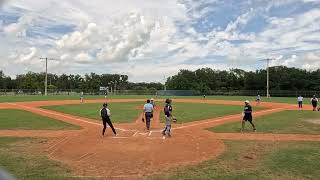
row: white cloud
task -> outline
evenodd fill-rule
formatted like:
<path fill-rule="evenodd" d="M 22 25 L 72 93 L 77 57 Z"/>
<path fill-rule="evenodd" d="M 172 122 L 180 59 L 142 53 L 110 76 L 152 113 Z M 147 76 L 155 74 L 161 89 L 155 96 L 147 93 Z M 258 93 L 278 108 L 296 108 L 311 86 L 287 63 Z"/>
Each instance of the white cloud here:
<path fill-rule="evenodd" d="M 56 41 L 57 49 L 62 50 L 71 50 L 69 51 L 77 50 L 81 50 L 85 49 L 90 48 L 91 45 L 94 45 L 95 41 L 102 34 L 99 34 L 97 26 L 95 23 L 91 23 L 87 25 L 87 27 L 82 31 L 76 31 L 69 34 L 64 35 L 62 38 Z"/>
<path fill-rule="evenodd" d="M 35 57 L 46 56 L 60 59 L 60 61 L 50 63 L 50 67 L 53 72 L 62 73 L 74 72 L 83 74 L 88 71 L 101 72 L 106 71 L 116 73 L 125 69 L 132 74 L 134 80 L 140 80 L 148 69 L 152 69 L 152 80 L 163 76 L 163 71 L 170 73 L 176 73 L 180 67 L 192 69 L 208 65 L 204 61 L 211 57 L 220 56 L 221 60 L 209 67 L 226 68 L 238 67 L 245 68 L 242 64 L 252 64 L 252 68 L 256 68 L 255 66 L 257 59 L 268 57 L 283 57 L 278 60 L 279 64 L 301 67 L 312 67 L 317 65 L 316 60 L 319 54 L 314 52 L 319 48 L 318 36 L 320 38 L 320 10 L 316 6 L 299 14 L 282 17 L 268 14 L 272 8 L 287 8 L 293 1 L 289 0 L 279 1 L 256 1 L 240 2 L 246 6 L 236 6 L 223 1 L 209 0 L 164 0 L 160 1 L 130 0 L 107 1 L 103 0 L 86 1 L 80 0 L 59 1 L 55 0 L 17 0 L 9 2 L 5 10 L 20 17 L 17 21 L 8 23 L 3 20 L 3 27 L 0 31 L 0 47 L 4 47 L 4 51 L 9 60 L 13 59 L 17 60 L 8 69 L 12 69 L 17 64 L 23 64 L 31 70 L 42 70 L 42 65 L 36 65 L 39 60 Z M 245 32 L 245 27 L 258 16 L 263 17 L 267 24 L 263 24 L 259 32 Z M 206 17 L 226 7 L 231 7 L 236 13 L 230 12 L 225 14 L 226 17 Z M 217 26 L 204 30 L 197 26 L 216 24 L 228 18 L 223 26 Z M 198 65 L 185 65 L 184 62 L 190 60 L 199 61 Z M 108 64 L 107 69 L 101 68 L 100 64 Z"/>
<path fill-rule="evenodd" d="M 18 63 L 29 63 L 31 59 L 32 61 L 33 57 L 34 59 L 37 53 L 37 49 L 34 47 L 30 47 L 32 48 L 25 49 L 23 53 L 19 55 L 17 60 L 15 61 Z M 12 55 L 11 57 L 17 57 L 16 55 Z"/>
<path fill-rule="evenodd" d="M 17 36 L 18 37 L 22 37 L 26 36 L 26 31 L 28 27 L 32 24 L 33 16 L 31 15 L 25 15 L 21 17 L 20 17 L 16 23 L 12 23 L 4 27 L 3 30 L 7 35 Z"/>
<path fill-rule="evenodd" d="M 79 53 L 75 58 L 76 62 L 81 63 L 85 63 L 83 64 L 88 63 L 92 63 L 92 57 L 87 53 L 81 52 L 83 53 Z"/>

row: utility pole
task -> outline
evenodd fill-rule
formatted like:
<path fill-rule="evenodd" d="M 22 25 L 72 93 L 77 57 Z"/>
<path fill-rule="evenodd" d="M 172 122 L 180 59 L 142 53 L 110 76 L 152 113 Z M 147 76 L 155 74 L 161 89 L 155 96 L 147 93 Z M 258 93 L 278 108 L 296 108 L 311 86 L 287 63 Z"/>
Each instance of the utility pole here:
<path fill-rule="evenodd" d="M 117 88 L 116 90 L 117 84 L 117 80 L 115 80 L 114 95 L 116 95 L 116 92 Z"/>
<path fill-rule="evenodd" d="M 267 75 L 267 97 L 269 98 L 270 97 L 269 90 L 269 65 L 271 60 L 276 60 L 271 58 L 267 58 L 265 59 L 260 60 L 262 61 L 266 61 L 267 63 L 267 69 L 266 67 Z"/>
<path fill-rule="evenodd" d="M 44 57 L 46 58 L 40 58 L 41 60 L 45 60 L 45 96 L 47 96 L 47 72 L 48 66 L 47 63 L 48 65 L 47 61 L 50 60 L 56 60 L 58 59 L 50 58 Z"/>
<path fill-rule="evenodd" d="M 164 80 L 163 78 L 164 82 L 164 91 L 166 91 L 166 83 L 165 85 L 166 81 L 166 78 L 164 74 Z"/>

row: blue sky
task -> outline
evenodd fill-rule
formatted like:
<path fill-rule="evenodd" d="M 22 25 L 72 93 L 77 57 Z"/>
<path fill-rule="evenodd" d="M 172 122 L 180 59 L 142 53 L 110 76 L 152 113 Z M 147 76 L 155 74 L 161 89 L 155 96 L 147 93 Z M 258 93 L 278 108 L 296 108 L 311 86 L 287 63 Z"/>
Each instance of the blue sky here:
<path fill-rule="evenodd" d="M 180 69 L 188 69 L 193 70 L 204 67 L 219 69 L 241 68 L 247 70 L 253 70 L 265 67 L 265 64 L 257 60 L 265 58 L 275 58 L 271 65 L 283 65 L 311 70 L 320 68 L 320 0 L 163 0 L 159 1 L 153 0 L 94 0 L 90 1 L 78 0 L 59 1 L 55 0 L 1 0 L 0 5 L 0 69 L 11 76 L 30 71 L 41 72 L 44 68 L 44 63 L 38 57 L 49 56 L 59 60 L 50 62 L 49 67 L 50 72 L 59 74 L 66 73 L 76 73 L 83 74 L 92 72 L 101 73 L 123 73 L 128 74 L 131 81 L 163 81 L 163 76 L 175 75 Z"/>

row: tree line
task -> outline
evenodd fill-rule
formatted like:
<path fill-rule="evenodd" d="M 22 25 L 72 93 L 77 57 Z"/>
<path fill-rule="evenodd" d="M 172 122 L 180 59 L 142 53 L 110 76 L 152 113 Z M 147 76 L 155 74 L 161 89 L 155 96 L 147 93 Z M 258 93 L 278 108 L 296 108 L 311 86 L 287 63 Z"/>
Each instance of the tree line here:
<path fill-rule="evenodd" d="M 265 69 L 262 69 L 254 71 L 245 71 L 240 69 L 222 70 L 216 70 L 209 68 L 203 68 L 194 71 L 186 70 L 180 70 L 178 74 L 168 78 L 166 84 L 168 89 L 185 90 L 192 90 L 204 93 L 212 91 L 221 90 L 231 91 L 232 90 L 266 90 L 267 73 Z M 309 71 L 302 69 L 285 67 L 284 66 L 269 67 L 270 90 L 284 90 L 299 91 L 303 90 L 318 91 L 320 90 L 320 69 L 313 71 Z"/>
<path fill-rule="evenodd" d="M 235 90 L 266 90 L 266 70 L 262 69 L 254 71 L 245 71 L 240 69 L 222 70 L 217 70 L 209 68 L 203 68 L 193 71 L 182 69 L 179 73 L 168 78 L 166 82 L 167 89 L 176 90 L 191 90 L 206 93 L 211 91 L 222 90 L 230 91 Z M 112 74 L 102 74 L 90 73 L 83 76 L 79 75 L 65 74 L 60 75 L 52 74 L 48 74 L 48 89 L 68 90 L 66 89 L 90 90 L 97 91 L 100 86 L 106 86 L 114 88 L 118 90 L 159 90 L 163 89 L 163 84 L 159 83 L 138 83 L 128 82 L 128 75 Z M 308 71 L 303 69 L 284 67 L 286 66 L 277 66 L 269 68 L 270 76 L 270 90 L 285 90 L 298 91 L 303 90 L 320 91 L 320 69 L 313 71 Z M 0 71 L 0 89 L 31 89 L 44 90 L 44 80 L 45 74 L 41 73 L 29 72 L 25 74 L 17 75 L 14 80 Z"/>
<path fill-rule="evenodd" d="M 74 90 L 97 91 L 101 86 L 105 87 L 109 87 L 113 89 L 122 90 L 159 90 L 163 88 L 163 85 L 160 83 L 138 83 L 128 82 L 128 75 L 112 74 L 102 74 L 90 73 L 83 76 L 78 74 L 74 75 L 70 74 L 69 75 L 65 74 L 59 75 L 53 74 L 49 74 L 47 79 L 48 89 L 55 90 Z M 45 73 L 40 73 L 30 72 L 23 74 L 17 75 L 15 79 L 13 79 L 3 73 L 3 71 L 0 71 L 0 89 L 22 89 L 43 90 L 45 85 Z"/>

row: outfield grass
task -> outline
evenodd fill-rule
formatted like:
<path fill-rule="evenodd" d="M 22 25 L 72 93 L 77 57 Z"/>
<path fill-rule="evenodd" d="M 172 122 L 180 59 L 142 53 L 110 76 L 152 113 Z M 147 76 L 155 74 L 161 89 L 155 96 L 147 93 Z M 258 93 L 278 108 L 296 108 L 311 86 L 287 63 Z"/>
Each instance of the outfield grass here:
<path fill-rule="evenodd" d="M 258 132 L 267 133 L 287 133 L 310 134 L 320 134 L 320 113 L 311 111 L 284 111 L 280 112 L 255 118 L 254 119 L 255 124 L 257 127 Z M 209 129 L 215 132 L 239 132 L 241 127 L 240 119 L 239 122 L 225 124 L 215 127 Z M 251 129 L 251 125 L 248 123 L 246 123 L 247 129 Z"/>
<path fill-rule="evenodd" d="M 80 178 L 71 178 L 71 173 L 70 169 L 55 161 L 49 160 L 46 155 L 42 152 L 41 148 L 41 144 L 46 142 L 42 139 L 20 138 L 8 138 L 0 137 L 0 166 L 7 170 L 10 173 L 20 180 L 58 180 L 75 180 Z"/>
<path fill-rule="evenodd" d="M 15 129 L 34 130 L 41 130 L 39 129 L 47 130 L 68 129 L 80 129 L 80 127 L 70 124 L 57 120 L 42 116 L 37 115 L 27 111 L 11 109 L 0 109 L 0 129 L 12 129 L 17 130 Z"/>
<path fill-rule="evenodd" d="M 112 122 L 120 123 L 124 123 L 131 122 L 134 120 L 136 120 L 142 111 L 143 102 L 137 101 L 139 102 L 115 103 L 109 103 L 108 108 L 110 109 L 111 113 L 111 118 Z M 100 115 L 101 103 L 97 104 L 72 104 L 56 106 L 45 106 L 41 108 L 43 108 L 56 111 L 74 115 L 88 118 L 98 120 L 100 121 L 101 119 Z"/>
<path fill-rule="evenodd" d="M 19 95 L 15 96 L 0 96 L 0 102 L 14 102 L 31 101 L 64 100 L 79 100 L 81 96 L 73 95 L 51 95 L 47 96 L 33 95 Z M 213 100 L 227 100 L 242 101 L 247 100 L 254 101 L 256 97 L 254 96 L 207 96 L 206 99 Z M 272 97 L 270 98 L 262 97 L 262 102 L 276 102 L 283 103 L 296 104 L 297 102 L 296 97 Z M 133 99 L 137 98 L 140 99 L 155 98 L 155 96 L 147 95 L 117 95 L 115 96 L 111 95 L 107 97 L 110 99 Z M 174 99 L 203 99 L 203 97 L 201 96 L 169 96 L 169 98 Z M 104 96 L 84 96 L 84 100 L 91 99 L 104 99 Z M 168 97 L 166 96 L 160 96 L 156 98 L 160 98 L 164 99 Z M 305 103 L 307 103 L 307 101 L 307 97 Z"/>
<path fill-rule="evenodd" d="M 226 151 L 216 159 L 207 161 L 194 166 L 172 169 L 168 172 L 164 174 L 146 178 L 152 180 L 164 179 L 181 180 L 209 180 L 213 179 L 226 180 L 233 180 L 250 179 L 248 180 L 279 179 L 283 180 L 292 179 L 300 180 L 303 179 L 308 179 L 317 180 L 320 176 L 320 142 L 286 142 L 250 141 L 226 141 Z"/>

